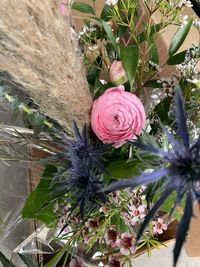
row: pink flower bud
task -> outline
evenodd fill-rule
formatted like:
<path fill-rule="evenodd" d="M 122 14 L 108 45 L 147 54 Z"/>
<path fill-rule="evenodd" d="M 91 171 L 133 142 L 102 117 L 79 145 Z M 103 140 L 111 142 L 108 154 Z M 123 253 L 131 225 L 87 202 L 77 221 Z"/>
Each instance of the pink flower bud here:
<path fill-rule="evenodd" d="M 121 61 L 114 60 L 110 68 L 110 78 L 111 82 L 115 83 L 117 85 L 124 84 L 128 79 L 127 73 L 126 72 Z"/>

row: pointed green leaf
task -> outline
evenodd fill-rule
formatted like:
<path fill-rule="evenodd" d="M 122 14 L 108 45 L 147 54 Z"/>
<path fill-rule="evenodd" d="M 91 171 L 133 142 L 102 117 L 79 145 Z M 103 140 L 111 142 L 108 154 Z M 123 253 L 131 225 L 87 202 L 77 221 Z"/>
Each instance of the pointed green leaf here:
<path fill-rule="evenodd" d="M 159 80 L 151 80 L 147 81 L 144 85 L 144 87 L 157 88 L 162 88 L 162 84 L 157 82 Z"/>
<path fill-rule="evenodd" d="M 159 64 L 159 56 L 156 44 L 153 38 L 150 39 L 149 48 L 149 59 L 153 62 L 157 64 Z"/>
<path fill-rule="evenodd" d="M 174 55 L 176 52 L 181 46 L 186 38 L 189 32 L 192 25 L 193 19 L 191 16 L 188 20 L 187 24 L 180 27 L 179 28 L 173 37 L 169 48 L 169 55 L 170 57 Z"/>
<path fill-rule="evenodd" d="M 108 5 L 105 5 L 101 13 L 101 19 L 105 21 L 109 21 L 112 17 L 111 9 L 112 10 L 113 9 L 112 6 Z"/>
<path fill-rule="evenodd" d="M 71 4 L 71 9 L 73 9 L 80 12 L 88 14 L 92 14 L 95 15 L 95 13 L 93 7 L 85 3 L 79 2 L 73 2 L 72 6 Z"/>
<path fill-rule="evenodd" d="M 180 64 L 184 61 L 186 53 L 186 49 L 185 51 L 183 51 L 172 56 L 167 60 L 167 64 L 170 65 L 176 65 Z"/>
<path fill-rule="evenodd" d="M 53 226 L 56 220 L 56 216 L 53 211 L 54 211 L 54 203 L 49 203 L 49 202 L 52 198 L 53 186 L 51 189 L 50 187 L 52 180 L 52 178 L 57 170 L 54 166 L 48 166 L 45 170 L 41 178 L 40 182 L 36 188 L 29 196 L 22 211 L 22 214 L 23 218 L 34 218 L 42 221 L 46 223 L 49 227 Z"/>
<path fill-rule="evenodd" d="M 117 54 L 118 55 L 119 55 L 119 51 L 118 46 L 116 42 L 116 40 L 111 28 L 109 24 L 108 26 L 108 23 L 104 22 L 106 21 L 101 20 L 101 23 L 110 40 Z"/>
<path fill-rule="evenodd" d="M 139 50 L 137 46 L 135 45 L 131 46 L 121 46 L 120 49 L 121 60 L 122 60 L 124 67 L 128 75 L 131 87 L 132 88 L 135 78 L 139 62 Z"/>

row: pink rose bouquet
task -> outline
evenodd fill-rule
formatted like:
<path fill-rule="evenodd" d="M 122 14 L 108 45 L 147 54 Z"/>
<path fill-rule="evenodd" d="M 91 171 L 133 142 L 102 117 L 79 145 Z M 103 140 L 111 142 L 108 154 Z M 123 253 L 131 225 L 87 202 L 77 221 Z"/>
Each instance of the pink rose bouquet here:
<path fill-rule="evenodd" d="M 124 84 L 128 79 L 127 73 L 126 72 L 121 61 L 114 60 L 110 68 L 110 78 L 111 82 L 115 83 L 117 85 Z"/>
<path fill-rule="evenodd" d="M 135 139 L 137 135 L 141 134 L 142 130 L 144 129 L 146 117 L 144 107 L 139 98 L 135 95 L 131 93 L 124 90 L 124 86 L 118 86 L 106 90 L 104 94 L 94 101 L 91 114 L 91 125 L 94 132 L 99 139 L 104 143 L 111 144 L 115 147 L 119 147 L 125 143 L 129 140 Z"/>

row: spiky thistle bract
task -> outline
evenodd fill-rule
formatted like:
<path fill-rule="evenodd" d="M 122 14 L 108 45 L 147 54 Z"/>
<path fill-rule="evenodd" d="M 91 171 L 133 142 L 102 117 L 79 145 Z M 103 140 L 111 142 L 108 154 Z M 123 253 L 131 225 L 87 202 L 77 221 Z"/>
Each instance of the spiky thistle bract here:
<path fill-rule="evenodd" d="M 176 199 L 170 213 L 170 216 L 179 204 L 186 198 L 184 212 L 179 225 L 176 236 L 176 241 L 174 249 L 174 266 L 176 266 L 180 253 L 188 231 L 191 219 L 193 215 L 193 204 L 196 200 L 200 203 L 200 137 L 191 145 L 186 120 L 186 115 L 184 110 L 184 106 L 182 94 L 180 88 L 176 88 L 174 103 L 177 127 L 177 134 L 180 138 L 178 139 L 166 129 L 164 129 L 166 135 L 172 148 L 169 152 L 167 152 L 155 147 L 148 143 L 143 143 L 140 141 L 133 142 L 134 145 L 142 150 L 160 157 L 163 166 L 156 169 L 150 173 L 142 173 L 140 176 L 116 182 L 104 189 L 104 192 L 109 192 L 119 190 L 128 187 L 133 188 L 137 186 L 156 182 L 160 180 L 164 177 L 166 177 L 166 181 L 164 185 L 164 189 L 160 198 L 149 211 L 137 235 L 137 243 L 140 239 L 145 229 L 149 223 L 154 217 L 167 198 L 174 192 L 176 192 Z"/>
<path fill-rule="evenodd" d="M 105 203 L 106 197 L 104 193 L 100 190 L 103 186 L 101 179 L 101 175 L 104 171 L 104 168 L 100 162 L 100 158 L 105 150 L 105 146 L 101 145 L 97 145 L 92 142 L 89 137 L 87 124 L 85 124 L 81 133 L 79 130 L 76 123 L 74 121 L 74 138 L 70 138 L 63 135 L 59 138 L 62 142 L 57 144 L 63 148 L 63 151 L 52 157 L 49 157 L 48 160 L 55 161 L 58 166 L 58 171 L 55 176 L 52 182 L 53 193 L 58 196 L 66 196 L 67 200 L 71 207 L 71 213 L 79 207 L 78 215 L 80 214 L 83 220 L 84 214 L 89 213 L 99 206 L 101 203 Z"/>

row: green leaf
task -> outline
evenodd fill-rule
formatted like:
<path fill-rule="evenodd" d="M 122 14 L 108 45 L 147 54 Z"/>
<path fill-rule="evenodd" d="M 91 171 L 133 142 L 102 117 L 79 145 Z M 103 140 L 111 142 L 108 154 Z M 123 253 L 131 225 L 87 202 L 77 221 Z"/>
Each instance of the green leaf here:
<path fill-rule="evenodd" d="M 165 124 L 166 122 L 167 126 L 170 120 L 169 116 L 168 115 L 172 99 L 172 97 L 167 96 L 169 97 L 164 98 L 164 100 L 159 103 L 155 108 L 154 110 L 157 114 L 160 119 L 161 122 Z"/>
<path fill-rule="evenodd" d="M 149 37 L 155 36 L 153 35 L 158 32 L 159 32 L 163 25 L 162 23 L 158 23 L 160 24 L 156 24 L 152 26 L 151 25 L 150 33 Z M 137 37 L 140 43 L 141 43 L 146 40 L 146 31 L 143 31 L 142 33 L 137 36 L 139 37 Z"/>
<path fill-rule="evenodd" d="M 121 59 L 123 63 L 125 69 L 128 75 L 130 83 L 131 88 L 132 88 L 135 78 L 139 62 L 139 50 L 137 46 L 135 45 L 131 46 L 120 46 L 120 51 Z"/>
<path fill-rule="evenodd" d="M 47 264 L 46 263 L 44 267 L 54 267 L 58 266 L 59 261 L 60 261 L 64 254 L 66 250 L 67 244 L 51 259 Z"/>
<path fill-rule="evenodd" d="M 153 38 L 151 38 L 149 45 L 149 59 L 153 62 L 157 64 L 159 64 L 159 56 L 156 44 Z"/>
<path fill-rule="evenodd" d="M 53 187 L 50 187 L 54 174 L 57 172 L 57 168 L 53 166 L 48 166 L 45 170 L 41 178 L 40 182 L 36 188 L 29 196 L 22 211 L 22 214 L 23 218 L 34 218 L 42 221 L 48 225 L 50 227 L 52 227 L 55 223 L 57 217 L 56 216 L 53 211 L 54 211 L 54 203 L 49 203 L 53 196 L 52 194 L 53 192 Z"/>
<path fill-rule="evenodd" d="M 93 7 L 85 3 L 79 2 L 73 2 L 71 6 L 71 9 L 73 9 L 80 12 L 88 14 L 92 14 L 95 15 L 95 13 Z"/>
<path fill-rule="evenodd" d="M 137 158 L 128 162 L 125 160 L 116 160 L 109 163 L 106 169 L 113 177 L 117 179 L 126 178 L 139 175 L 141 172 L 147 168 L 147 161 L 148 163 L 152 160 L 152 156 L 146 155 L 142 156 L 141 157 L 143 161 Z M 107 178 L 106 174 L 105 177 L 106 178 Z"/>
<path fill-rule="evenodd" d="M 101 16 L 100 16 L 102 20 L 106 21 L 106 22 L 110 20 L 112 16 L 111 11 L 113 9 L 112 6 L 108 5 L 105 5 L 101 13 Z"/>
<path fill-rule="evenodd" d="M 167 60 L 167 64 L 170 65 L 176 65 L 181 64 L 185 59 L 186 51 L 187 50 L 183 51 L 172 56 Z"/>
<path fill-rule="evenodd" d="M 105 21 L 101 20 L 100 21 L 101 23 L 111 42 L 118 56 L 119 56 L 119 49 L 117 44 L 116 41 L 115 37 L 110 26 L 111 25 L 108 25 Z"/>
<path fill-rule="evenodd" d="M 28 267 L 36 267 L 36 266 L 31 259 L 31 258 L 19 253 L 18 254 L 19 256 L 26 265 Z"/>
<path fill-rule="evenodd" d="M 147 81 L 144 85 L 144 87 L 157 88 L 162 88 L 162 84 L 157 82 L 157 80 L 151 80 Z"/>
<path fill-rule="evenodd" d="M 0 262 L 2 263 L 3 267 L 17 267 L 15 265 L 4 256 L 2 252 L 0 252 Z"/>
<path fill-rule="evenodd" d="M 192 25 L 193 19 L 194 18 L 190 17 L 187 24 L 180 27 L 177 31 L 173 37 L 171 42 L 170 44 L 169 51 L 169 55 L 170 57 L 174 55 L 179 48 L 180 48 L 187 36 L 189 32 Z"/>

